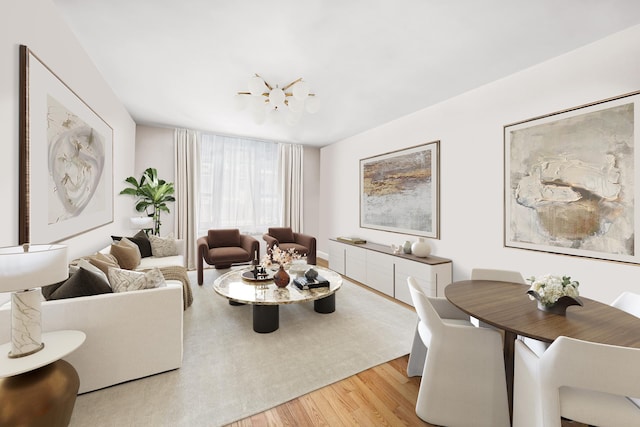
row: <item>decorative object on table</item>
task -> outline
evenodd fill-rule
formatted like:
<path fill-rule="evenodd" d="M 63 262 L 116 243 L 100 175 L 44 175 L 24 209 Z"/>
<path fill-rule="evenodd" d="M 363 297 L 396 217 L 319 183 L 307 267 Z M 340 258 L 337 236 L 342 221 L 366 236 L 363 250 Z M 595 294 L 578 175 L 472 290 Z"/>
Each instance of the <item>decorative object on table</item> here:
<path fill-rule="evenodd" d="M 301 256 L 296 250 L 292 248 L 286 250 L 280 249 L 279 246 L 275 246 L 268 250 L 261 262 L 263 266 L 267 267 L 278 264 L 282 266 L 282 265 L 290 265 L 293 261 L 301 258 Z"/>
<path fill-rule="evenodd" d="M 579 282 L 571 280 L 570 276 L 565 276 L 543 275 L 545 276 L 533 277 L 526 280 L 532 285 L 527 292 L 532 300 L 536 300 L 540 310 L 562 315 L 566 313 L 567 306 L 575 305 L 583 306 L 583 304 L 579 297 L 579 292 L 578 290 Z"/>
<path fill-rule="evenodd" d="M 242 273 L 242 277 L 247 280 L 252 281 L 265 281 L 272 280 L 273 276 L 266 270 L 264 266 L 259 265 L 255 265 L 251 270 L 246 271 Z"/>
<path fill-rule="evenodd" d="M 319 110 L 319 99 L 316 94 L 310 92 L 309 85 L 301 77 L 280 88 L 267 83 L 260 75 L 256 74 L 248 81 L 249 91 L 237 92 L 236 99 L 238 108 L 243 109 L 249 104 L 254 121 L 258 124 L 263 124 L 268 116 L 274 121 L 282 121 L 291 126 L 296 125 L 305 110 L 312 114 Z"/>
<path fill-rule="evenodd" d="M 113 222 L 113 129 L 99 116 L 42 62 L 27 46 L 20 46 L 20 135 L 19 242 L 56 242 L 108 223 Z"/>
<path fill-rule="evenodd" d="M 415 256 L 420 257 L 427 257 L 431 252 L 431 248 L 428 242 L 426 242 L 424 238 L 420 237 L 416 241 L 412 243 L 411 247 L 411 251 Z"/>
<path fill-rule="evenodd" d="M 429 143 L 367 158 L 360 160 L 360 227 L 433 238 L 439 238 L 439 140 Z"/>
<path fill-rule="evenodd" d="M 139 182 L 135 177 L 131 176 L 124 180 L 132 186 L 124 189 L 118 194 L 130 195 L 136 197 L 136 204 L 135 209 L 139 212 L 144 212 L 153 219 L 153 225 L 152 234 L 156 235 L 160 235 L 160 228 L 161 224 L 160 217 L 161 212 L 171 213 L 166 203 L 175 201 L 174 192 L 174 185 L 158 178 L 157 171 L 155 168 L 147 168 L 143 173 Z M 153 209 L 151 212 L 148 211 L 149 207 Z"/>
<path fill-rule="evenodd" d="M 364 239 L 359 238 L 355 237 L 338 237 L 337 240 L 341 242 L 353 244 L 365 244 L 367 241 Z"/>
<path fill-rule="evenodd" d="M 263 240 L 265 240 L 267 253 L 276 246 L 285 251 L 293 249 L 302 257 L 305 257 L 308 264 L 316 265 L 316 238 L 313 236 L 293 231 L 292 227 L 269 227 L 266 233 L 263 234 Z"/>
<path fill-rule="evenodd" d="M 274 274 L 273 279 L 274 283 L 280 288 L 283 288 L 287 286 L 290 282 L 290 277 L 286 270 L 284 269 L 284 265 L 280 264 L 278 271 Z"/>
<path fill-rule="evenodd" d="M 318 271 L 312 268 L 310 268 L 305 272 L 304 277 L 309 281 L 314 281 L 317 279 L 318 275 Z"/>
<path fill-rule="evenodd" d="M 390 246 L 392 251 L 394 254 L 398 254 L 402 252 L 402 247 L 400 245 L 392 244 Z"/>
<path fill-rule="evenodd" d="M 403 245 L 402 247 L 405 254 L 411 254 L 412 248 L 412 243 L 408 240 L 406 240 Z"/>
<path fill-rule="evenodd" d="M 314 279 L 307 277 L 299 277 L 294 279 L 293 282 L 299 289 L 304 290 L 319 288 L 324 287 L 330 287 L 330 282 L 324 277 L 316 274 Z"/>
<path fill-rule="evenodd" d="M 62 245 L 32 245 L 26 244 L 22 246 L 0 248 L 0 292 L 12 292 L 11 315 L 11 350 L 9 354 L 9 358 L 17 358 L 26 356 L 39 352 L 46 345 L 41 340 L 42 327 L 41 322 L 41 303 L 42 295 L 39 287 L 45 286 L 66 280 L 68 275 L 67 247 Z"/>
<path fill-rule="evenodd" d="M 634 145 L 638 134 L 637 112 L 639 108 L 640 91 L 504 126 L 505 224 L 505 246 L 510 247 L 640 264 L 640 254 L 637 249 L 640 245 L 637 216 L 639 199 L 637 193 L 640 149 Z"/>

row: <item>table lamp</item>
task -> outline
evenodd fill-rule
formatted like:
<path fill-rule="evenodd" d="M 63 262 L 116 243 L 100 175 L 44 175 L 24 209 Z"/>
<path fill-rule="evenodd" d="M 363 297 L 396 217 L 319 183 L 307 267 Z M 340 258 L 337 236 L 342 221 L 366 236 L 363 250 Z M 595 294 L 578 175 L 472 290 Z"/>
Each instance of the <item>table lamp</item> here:
<path fill-rule="evenodd" d="M 41 303 L 42 295 L 39 287 L 48 285 L 65 280 L 68 276 L 67 247 L 63 245 L 33 245 L 25 244 L 21 246 L 0 248 L 0 292 L 13 292 L 11 299 L 11 350 L 8 358 L 18 358 L 33 354 L 44 348 L 44 344 L 41 340 Z"/>

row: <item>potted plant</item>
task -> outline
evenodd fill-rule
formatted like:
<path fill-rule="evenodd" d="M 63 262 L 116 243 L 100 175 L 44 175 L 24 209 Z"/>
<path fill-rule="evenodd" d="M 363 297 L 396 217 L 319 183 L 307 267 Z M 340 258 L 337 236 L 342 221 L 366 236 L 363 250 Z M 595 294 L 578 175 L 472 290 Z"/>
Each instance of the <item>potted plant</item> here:
<path fill-rule="evenodd" d="M 160 213 L 164 211 L 168 213 L 171 212 L 167 206 L 167 202 L 175 202 L 173 183 L 168 183 L 162 179 L 158 179 L 156 168 L 147 168 L 143 173 L 139 182 L 133 177 L 128 177 L 125 181 L 133 187 L 123 189 L 120 193 L 137 197 L 137 202 L 135 207 L 138 212 L 145 212 L 148 216 L 153 218 L 154 227 L 151 234 L 159 235 L 160 231 Z M 149 208 L 154 209 L 149 213 Z"/>

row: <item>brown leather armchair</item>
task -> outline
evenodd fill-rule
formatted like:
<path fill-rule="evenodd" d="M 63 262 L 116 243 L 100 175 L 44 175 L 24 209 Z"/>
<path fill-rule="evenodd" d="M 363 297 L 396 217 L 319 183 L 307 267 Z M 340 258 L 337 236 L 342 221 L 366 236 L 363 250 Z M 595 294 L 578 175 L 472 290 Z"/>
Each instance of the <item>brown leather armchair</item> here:
<path fill-rule="evenodd" d="M 307 263 L 314 265 L 316 264 L 316 238 L 312 236 L 293 232 L 290 227 L 270 227 L 263 237 L 267 244 L 267 251 L 271 250 L 275 244 L 281 249 L 286 251 L 292 248 L 298 253 L 307 258 Z"/>
<path fill-rule="evenodd" d="M 229 268 L 232 264 L 249 262 L 260 257 L 259 241 L 248 235 L 240 234 L 239 229 L 213 229 L 208 231 L 208 235 L 201 237 L 197 240 L 198 250 L 198 260 L 197 264 L 198 282 L 199 286 L 203 284 L 203 260 L 217 269 Z"/>

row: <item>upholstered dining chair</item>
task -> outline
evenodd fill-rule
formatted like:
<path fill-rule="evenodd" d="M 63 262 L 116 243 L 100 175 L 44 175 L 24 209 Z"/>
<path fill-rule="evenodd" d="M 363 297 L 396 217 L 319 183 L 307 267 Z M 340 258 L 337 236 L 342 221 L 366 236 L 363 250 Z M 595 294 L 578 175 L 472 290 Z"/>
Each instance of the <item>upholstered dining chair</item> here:
<path fill-rule="evenodd" d="M 617 297 L 611 305 L 637 317 L 640 317 L 640 295 L 630 292 L 626 291 Z"/>
<path fill-rule="evenodd" d="M 418 328 L 420 337 L 427 350 L 416 406 L 416 414 L 423 420 L 432 424 L 451 426 L 478 426 L 497 427 L 510 425 L 504 362 L 502 351 L 502 340 L 498 331 L 485 328 L 478 328 L 469 324 L 457 324 L 444 321 L 440 314 L 449 303 L 445 298 L 428 298 L 419 287 L 413 277 L 407 279 L 412 299 L 419 318 Z M 451 305 L 447 311 L 450 316 L 454 316 L 457 309 Z"/>
<path fill-rule="evenodd" d="M 213 266 L 217 269 L 229 268 L 233 264 L 249 262 L 255 259 L 259 260 L 259 241 L 249 235 L 241 234 L 238 229 L 211 229 L 206 236 L 201 237 L 197 240 L 198 254 L 197 266 L 198 282 L 199 286 L 203 284 L 203 262 Z"/>
<path fill-rule="evenodd" d="M 270 227 L 263 237 L 266 243 L 267 252 L 276 245 L 281 249 L 285 251 L 293 249 L 302 256 L 305 256 L 307 260 L 307 264 L 316 265 L 316 238 L 312 236 L 300 233 L 293 232 L 290 227 Z"/>
<path fill-rule="evenodd" d="M 615 346 L 584 341 L 562 336 L 554 341 L 540 357 L 522 341 L 515 341 L 515 369 L 513 423 L 513 427 L 561 427 L 561 417 L 585 424 L 603 427 L 610 426 L 622 427 L 627 426 L 640 426 L 640 409 L 630 397 L 640 397 L 640 349 Z"/>

